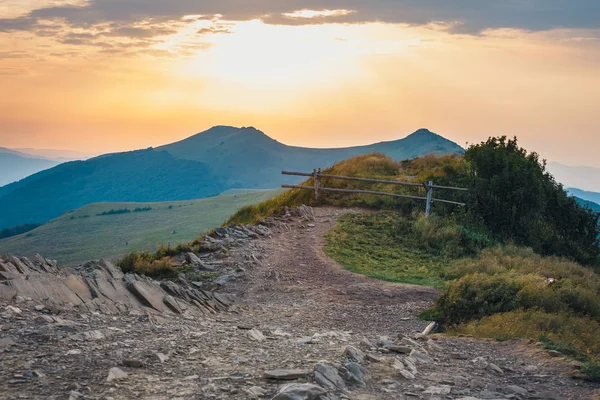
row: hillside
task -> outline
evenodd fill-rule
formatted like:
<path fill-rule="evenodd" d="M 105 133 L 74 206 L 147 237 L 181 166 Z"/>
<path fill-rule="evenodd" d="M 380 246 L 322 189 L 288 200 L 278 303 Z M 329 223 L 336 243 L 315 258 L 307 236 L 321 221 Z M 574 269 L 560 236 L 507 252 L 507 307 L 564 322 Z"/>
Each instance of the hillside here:
<path fill-rule="evenodd" d="M 463 149 L 456 144 L 426 130 L 420 130 L 401 140 L 365 146 L 337 149 L 311 149 L 287 146 L 276 141 L 254 128 L 237 128 L 220 126 L 176 143 L 158 148 L 106 155 L 84 161 L 66 163 L 34 175 L 16 183 L 0 188 L 0 229 L 28 223 L 42 223 L 58 217 L 65 211 L 75 209 L 91 203 L 132 201 L 145 202 L 185 200 L 214 196 L 230 188 L 275 188 L 285 182 L 294 183 L 294 178 L 280 176 L 283 169 L 311 170 L 317 167 L 326 167 L 351 156 L 378 151 L 397 159 L 404 159 L 426 154 L 460 153 Z"/>
<path fill-rule="evenodd" d="M 0 253 L 7 253 L 31 256 L 38 253 L 59 261 L 61 265 L 93 259 L 116 256 L 131 251 L 151 251 L 163 243 L 177 244 L 190 241 L 200 234 L 220 225 L 233 213 L 241 207 L 265 200 L 278 194 L 279 190 L 227 195 L 198 200 L 160 203 L 100 203 L 92 204 L 66 214 L 28 233 L 0 241 Z M 129 209 L 128 213 L 108 215 L 97 215 L 123 209 Z M 136 208 L 142 209 L 151 208 L 151 210 L 134 212 Z"/>
<path fill-rule="evenodd" d="M 43 170 L 56 166 L 59 162 L 53 160 L 38 158 L 19 152 L 4 148 L 0 148 L 0 186 L 6 185 L 18 181 Z"/>
<path fill-rule="evenodd" d="M 600 204 L 587 200 L 582 199 L 578 197 L 574 197 L 580 206 L 588 208 L 596 212 L 600 213 Z"/>
<path fill-rule="evenodd" d="M 600 204 L 600 193 L 581 190 L 582 189 L 571 188 L 567 189 L 566 189 L 569 194 L 576 197 L 587 201 L 592 202 L 599 204 Z"/>

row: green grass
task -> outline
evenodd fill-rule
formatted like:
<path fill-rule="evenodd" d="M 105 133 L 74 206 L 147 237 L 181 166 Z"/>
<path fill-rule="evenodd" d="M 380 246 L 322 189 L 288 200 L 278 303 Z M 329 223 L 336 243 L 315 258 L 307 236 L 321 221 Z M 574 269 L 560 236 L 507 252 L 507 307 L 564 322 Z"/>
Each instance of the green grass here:
<path fill-rule="evenodd" d="M 587 379 L 600 381 L 600 276 L 592 269 L 558 257 L 543 257 L 527 248 L 496 244 L 484 234 L 470 231 L 456 224 L 452 218 L 443 218 L 435 215 L 429 218 L 414 214 L 408 215 L 392 211 L 378 211 L 365 214 L 347 214 L 340 219 L 338 225 L 328 234 L 325 252 L 348 270 L 382 280 L 431 286 L 441 288 L 441 294 L 435 306 L 423 313 L 421 318 L 441 322 L 451 334 L 464 334 L 501 340 L 520 338 L 542 341 L 547 349 L 554 349 L 585 364 L 582 371 Z"/>
<path fill-rule="evenodd" d="M 221 196 L 200 200 L 153 203 L 95 203 L 68 213 L 26 234 L 0 240 L 0 254 L 9 253 L 28 256 L 38 253 L 48 258 L 57 259 L 62 266 L 92 259 L 115 257 L 130 252 L 153 251 L 163 243 L 175 245 L 191 241 L 202 233 L 219 226 L 233 213 L 241 207 L 263 201 L 279 194 L 281 190 L 272 190 Z M 98 216 L 111 210 L 128 208 L 132 209 L 150 207 L 150 211 Z"/>
<path fill-rule="evenodd" d="M 326 254 L 352 272 L 363 274 L 378 279 L 394 282 L 398 282 L 438 287 L 442 287 L 444 280 L 442 276 L 450 261 L 448 256 L 437 254 L 433 254 L 429 251 L 420 249 L 414 242 L 408 233 L 411 229 L 410 223 L 398 213 L 392 212 L 379 212 L 371 214 L 346 215 L 341 218 L 336 228 L 329 233 L 325 250 Z"/>

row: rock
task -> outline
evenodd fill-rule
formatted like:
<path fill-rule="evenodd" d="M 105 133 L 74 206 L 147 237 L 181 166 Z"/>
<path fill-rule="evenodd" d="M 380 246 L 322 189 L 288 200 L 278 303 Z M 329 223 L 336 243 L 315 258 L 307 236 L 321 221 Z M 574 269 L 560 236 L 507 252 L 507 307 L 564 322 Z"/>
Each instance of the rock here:
<path fill-rule="evenodd" d="M 411 351 L 410 356 L 413 359 L 420 363 L 424 364 L 428 364 L 433 362 L 434 361 L 431 357 L 424 353 L 418 350 L 415 349 Z"/>
<path fill-rule="evenodd" d="M 487 368 L 499 374 L 504 374 L 504 371 L 496 365 L 492 363 L 488 363 Z"/>
<path fill-rule="evenodd" d="M 347 387 L 343 379 L 339 374 L 337 368 L 330 364 L 323 362 L 321 362 L 316 365 L 315 370 L 315 381 L 320 385 L 324 387 L 329 390 L 343 390 Z"/>
<path fill-rule="evenodd" d="M 34 309 L 39 312 L 43 311 L 45 308 L 45 306 L 43 305 L 35 305 Z"/>
<path fill-rule="evenodd" d="M 41 371 L 37 370 L 33 370 L 32 372 L 32 376 L 39 378 L 42 378 L 46 376 L 46 374 Z"/>
<path fill-rule="evenodd" d="M 295 380 L 309 375 L 310 372 L 303 370 L 293 370 L 281 369 L 277 370 L 266 371 L 263 376 L 268 379 L 277 380 Z"/>
<path fill-rule="evenodd" d="M 41 315 L 37 317 L 34 320 L 35 323 L 41 325 L 51 324 L 54 323 L 54 319 L 51 317 L 47 315 Z"/>
<path fill-rule="evenodd" d="M 117 380 L 121 380 L 127 377 L 128 375 L 127 373 L 116 367 L 110 369 L 106 382 L 111 382 Z"/>
<path fill-rule="evenodd" d="M 8 348 L 16 345 L 16 343 L 12 338 L 8 337 L 3 337 L 5 338 L 0 338 L 0 350 L 6 349 Z"/>
<path fill-rule="evenodd" d="M 549 350 L 548 353 L 550 356 L 555 357 L 561 357 L 563 354 L 558 351 L 554 350 Z"/>
<path fill-rule="evenodd" d="M 77 400 L 81 398 L 83 398 L 83 394 L 77 391 L 71 391 L 69 394 L 69 400 Z"/>
<path fill-rule="evenodd" d="M 184 312 L 183 311 L 177 302 L 173 297 L 168 295 L 163 298 L 164 303 L 169 309 L 177 314 L 181 314 Z"/>
<path fill-rule="evenodd" d="M 169 357 L 162 353 L 155 353 L 156 358 L 157 358 L 160 363 L 163 363 L 169 360 Z"/>
<path fill-rule="evenodd" d="M 248 331 L 248 335 L 250 339 L 260 342 L 265 341 L 266 339 L 266 337 L 260 331 L 256 329 L 251 329 L 253 330 Z"/>
<path fill-rule="evenodd" d="M 401 354 L 410 354 L 413 350 L 411 347 L 407 346 L 392 345 L 387 347 L 390 351 Z"/>
<path fill-rule="evenodd" d="M 82 353 L 81 350 L 77 349 L 73 349 L 68 351 L 67 351 L 66 355 L 68 356 L 73 355 L 80 355 Z"/>
<path fill-rule="evenodd" d="M 400 360 L 398 359 L 394 359 L 392 366 L 395 370 L 400 371 L 405 370 L 406 368 L 405 364 Z"/>
<path fill-rule="evenodd" d="M 16 307 L 9 305 L 7 307 L 6 305 L 6 310 L 14 314 L 18 315 L 22 313 L 22 310 Z"/>
<path fill-rule="evenodd" d="M 439 386 L 430 386 L 423 392 L 424 394 L 433 395 L 447 395 L 451 393 L 451 387 L 446 385 L 441 385 Z"/>
<path fill-rule="evenodd" d="M 349 361 L 354 362 L 359 364 L 363 364 L 364 362 L 364 355 L 361 351 L 356 348 L 351 346 L 347 346 L 345 349 L 343 354 Z"/>
<path fill-rule="evenodd" d="M 384 361 L 384 359 L 376 356 L 372 354 L 366 354 L 365 359 L 367 361 L 375 363 L 380 363 Z"/>
<path fill-rule="evenodd" d="M 342 374 L 346 381 L 352 386 L 364 387 L 367 385 L 364 381 L 364 374 L 366 371 L 364 367 L 359 364 L 355 362 L 351 362 L 346 364 Z"/>
<path fill-rule="evenodd" d="M 126 284 L 127 289 L 131 291 L 144 305 L 152 308 L 162 313 L 164 309 L 163 302 L 163 296 L 158 293 L 158 291 L 152 290 L 151 286 L 143 282 L 139 281 L 129 278 Z"/>
<path fill-rule="evenodd" d="M 15 302 L 15 304 L 20 304 L 25 302 L 26 301 L 24 297 L 20 296 L 15 296 L 14 300 Z"/>
<path fill-rule="evenodd" d="M 508 394 L 512 394 L 524 396 L 528 394 L 528 390 L 519 386 L 515 385 L 510 385 L 500 390 L 504 393 Z"/>
<path fill-rule="evenodd" d="M 140 360 L 132 359 L 126 359 L 122 361 L 122 363 L 125 367 L 134 368 L 142 368 L 146 365 Z"/>
<path fill-rule="evenodd" d="M 253 386 L 245 391 L 250 397 L 252 399 L 259 399 L 264 397 L 266 393 L 265 389 L 262 388 L 258 386 Z"/>
<path fill-rule="evenodd" d="M 327 391 L 323 388 L 319 386 L 312 384 L 294 384 L 288 384 L 283 386 L 279 389 L 278 394 L 271 400 L 317 400 L 321 396 L 327 395 Z"/>
<path fill-rule="evenodd" d="M 306 336 L 308 337 L 303 337 L 297 340 L 296 343 L 299 344 L 313 344 L 318 343 L 318 340 L 315 339 L 311 336 Z"/>
<path fill-rule="evenodd" d="M 468 356 L 466 354 L 458 352 L 454 352 L 450 354 L 450 358 L 460 360 L 467 360 L 468 358 Z"/>
<path fill-rule="evenodd" d="M 401 370 L 399 371 L 400 375 L 401 375 L 406 379 L 410 380 L 414 380 L 416 378 L 414 374 L 409 371 L 405 369 L 406 370 Z"/>
<path fill-rule="evenodd" d="M 360 341 L 359 347 L 362 349 L 367 351 L 375 348 L 375 347 L 368 339 L 364 338 Z"/>

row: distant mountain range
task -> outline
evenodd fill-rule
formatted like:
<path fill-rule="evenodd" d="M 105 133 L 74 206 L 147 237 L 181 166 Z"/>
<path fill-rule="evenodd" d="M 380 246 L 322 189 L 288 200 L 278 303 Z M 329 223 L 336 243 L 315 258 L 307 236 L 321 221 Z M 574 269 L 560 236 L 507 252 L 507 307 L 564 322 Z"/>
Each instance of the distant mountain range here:
<path fill-rule="evenodd" d="M 218 126 L 179 142 L 157 148 L 101 156 L 85 161 L 68 162 L 38 173 L 20 181 L 0 188 L 0 229 L 28 223 L 42 223 L 57 217 L 66 212 L 94 202 L 117 202 L 130 201 L 141 202 L 186 200 L 210 197 L 232 188 L 275 188 L 284 183 L 293 183 L 299 181 L 280 174 L 283 169 L 309 171 L 314 168 L 325 167 L 356 155 L 374 152 L 380 152 L 398 160 L 412 158 L 430 153 L 441 154 L 463 153 L 463 149 L 459 145 L 425 129 L 419 130 L 403 139 L 364 146 L 330 149 L 316 149 L 288 146 L 274 140 L 255 128 L 239 128 Z"/>
<path fill-rule="evenodd" d="M 30 149 L 12 149 L 0 147 L 0 187 L 25 178 L 36 173 L 55 166 L 61 163 L 69 161 L 88 159 L 90 155 L 73 151 L 64 150 Z"/>
<path fill-rule="evenodd" d="M 0 148 L 0 187 L 19 180 L 43 170 L 56 166 L 59 162 L 58 161 L 41 158 L 37 158 L 31 155 L 17 151 L 1 147 Z"/>
<path fill-rule="evenodd" d="M 555 178 L 559 182 L 563 184 L 567 188 L 571 187 L 578 188 L 589 191 L 600 192 L 600 168 L 597 168 L 585 166 L 570 166 L 554 162 L 547 164 L 547 169 Z"/>
<path fill-rule="evenodd" d="M 600 193 L 581 190 L 582 189 L 571 188 L 567 188 L 569 189 L 566 189 L 569 194 L 576 197 L 581 199 L 599 204 L 600 204 Z"/>
<path fill-rule="evenodd" d="M 578 197 L 574 197 L 580 206 L 591 209 L 593 211 L 600 213 L 600 204 L 587 200 Z"/>

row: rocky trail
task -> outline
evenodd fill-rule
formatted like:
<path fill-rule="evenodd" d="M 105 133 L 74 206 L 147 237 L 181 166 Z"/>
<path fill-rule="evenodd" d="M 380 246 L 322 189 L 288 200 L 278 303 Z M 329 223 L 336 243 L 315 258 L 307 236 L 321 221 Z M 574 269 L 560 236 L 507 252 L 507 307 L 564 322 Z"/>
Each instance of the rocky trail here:
<path fill-rule="evenodd" d="M 574 364 L 562 358 L 553 358 L 534 343 L 486 341 L 421 334 L 428 324 L 417 316 L 434 302 L 436 291 L 430 288 L 383 282 L 350 273 L 325 256 L 322 250 L 326 234 L 342 214 L 361 210 L 301 207 L 277 218 L 266 219 L 260 226 L 222 228 L 203 240 L 205 253 L 178 255 L 177 262 L 195 269 L 176 282 L 161 282 L 121 272 L 108 262 L 90 263 L 71 271 L 58 271 L 52 261 L 37 257 L 33 260 L 10 258 L 0 263 L 0 399 L 274 399 L 278 400 L 477 399 L 594 399 L 600 386 L 571 378 Z"/>

